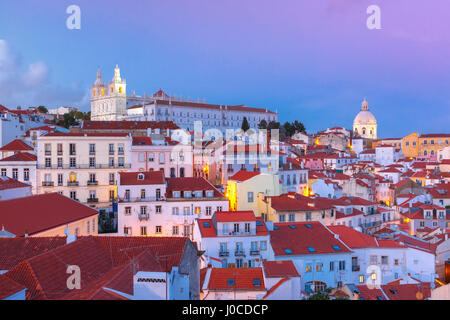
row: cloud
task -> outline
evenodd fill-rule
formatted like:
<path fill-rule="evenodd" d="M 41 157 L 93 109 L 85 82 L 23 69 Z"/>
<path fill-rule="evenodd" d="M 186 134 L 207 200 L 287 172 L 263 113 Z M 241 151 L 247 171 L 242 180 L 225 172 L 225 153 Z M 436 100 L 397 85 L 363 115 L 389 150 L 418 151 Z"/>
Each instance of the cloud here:
<path fill-rule="evenodd" d="M 79 84 L 73 83 L 67 86 L 52 83 L 51 78 L 51 68 L 43 61 L 39 61 L 33 62 L 27 65 L 22 62 L 22 56 L 13 50 L 7 41 L 0 39 L 0 104 L 13 108 L 19 105 L 23 107 L 45 105 L 51 108 L 62 106 L 88 107 L 89 103 L 89 92 Z"/>
<path fill-rule="evenodd" d="M 47 82 L 49 74 L 49 70 L 47 66 L 44 62 L 40 61 L 39 62 L 33 63 L 29 65 L 28 69 L 24 75 L 23 78 L 24 84 L 29 88 L 33 88 L 38 87 Z"/>

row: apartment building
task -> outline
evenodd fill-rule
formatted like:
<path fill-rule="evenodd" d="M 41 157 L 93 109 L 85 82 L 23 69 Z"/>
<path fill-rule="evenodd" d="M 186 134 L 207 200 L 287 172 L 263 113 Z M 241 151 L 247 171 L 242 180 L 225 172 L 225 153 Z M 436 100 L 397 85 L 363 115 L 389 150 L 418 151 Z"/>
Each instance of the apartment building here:
<path fill-rule="evenodd" d="M 269 259 L 269 253 L 268 249 L 269 239 L 268 231 L 264 223 L 260 218 L 256 218 L 253 211 L 224 211 L 216 212 L 210 219 L 199 219 L 195 221 L 194 236 L 194 241 L 197 242 L 199 250 L 205 250 L 205 265 L 210 264 L 217 268 L 226 268 L 230 267 L 235 268 L 260 267 L 262 261 Z"/>
<path fill-rule="evenodd" d="M 133 137 L 131 151 L 131 171 L 162 171 L 165 177 L 193 177 L 193 152 L 192 145 L 184 145 L 160 134 L 152 134 L 147 137 Z"/>
<path fill-rule="evenodd" d="M 38 194 L 57 192 L 91 206 L 101 208 L 110 206 L 117 196 L 116 183 L 118 174 L 131 168 L 131 158 L 130 153 L 132 137 L 125 133 L 71 133 L 53 132 L 37 138 L 37 150 L 36 190 Z"/>
<path fill-rule="evenodd" d="M 213 186 L 206 179 L 189 177 L 179 178 L 165 178 L 162 171 L 149 171 L 147 172 L 129 172 L 120 174 L 118 184 L 118 231 L 123 234 L 137 236 L 181 236 L 192 237 L 193 228 L 195 219 L 211 217 L 217 211 L 228 210 L 228 200 Z"/>

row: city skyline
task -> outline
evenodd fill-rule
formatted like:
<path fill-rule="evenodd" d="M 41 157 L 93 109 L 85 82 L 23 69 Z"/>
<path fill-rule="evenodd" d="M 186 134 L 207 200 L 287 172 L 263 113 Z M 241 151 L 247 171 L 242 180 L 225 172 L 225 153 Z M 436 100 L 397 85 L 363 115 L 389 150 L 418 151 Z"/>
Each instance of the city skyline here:
<path fill-rule="evenodd" d="M 450 66 L 446 57 L 450 53 L 448 39 L 439 31 L 447 29 L 450 23 L 442 16 L 448 6 L 443 0 L 426 5 L 416 1 L 399 1 L 395 3 L 380 3 L 382 30 L 369 30 L 366 26 L 366 9 L 373 1 L 335 1 L 316 3 L 301 3 L 286 1 L 282 6 L 270 1 L 258 1 L 258 11 L 253 11 L 253 0 L 243 4 L 231 0 L 226 3 L 157 1 L 122 3 L 110 0 L 107 6 L 94 6 L 85 1 L 78 1 L 82 14 L 80 31 L 66 29 L 67 8 L 72 2 L 42 3 L 37 9 L 28 1 L 0 4 L 0 85 L 1 104 L 8 107 L 45 105 L 51 108 L 63 105 L 80 106 L 82 111 L 89 111 L 89 87 L 95 80 L 96 68 L 101 67 L 105 81 L 112 78 L 114 65 L 119 64 L 128 86 L 128 95 L 134 90 L 140 95 L 153 93 L 160 89 L 195 100 L 206 98 L 208 103 L 261 107 L 278 112 L 280 123 L 296 119 L 304 123 L 309 133 L 335 126 L 350 128 L 365 96 L 378 122 L 380 137 L 402 137 L 412 132 L 429 133 L 446 132 L 449 120 L 450 94 L 447 89 L 450 78 L 446 70 Z"/>

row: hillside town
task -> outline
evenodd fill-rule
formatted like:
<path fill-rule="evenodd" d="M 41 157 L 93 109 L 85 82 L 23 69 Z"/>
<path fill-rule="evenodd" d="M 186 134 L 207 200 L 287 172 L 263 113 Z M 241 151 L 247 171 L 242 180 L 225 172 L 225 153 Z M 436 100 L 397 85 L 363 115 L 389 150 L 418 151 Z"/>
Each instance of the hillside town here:
<path fill-rule="evenodd" d="M 300 300 L 313 299 L 336 300 L 450 300 L 450 133 L 413 132 L 403 137 L 388 137 L 378 130 L 375 106 L 370 106 L 367 98 L 354 102 L 354 122 L 312 133 L 303 126 L 301 112 L 291 115 L 295 122 L 279 125 L 277 108 L 214 104 L 168 94 L 161 89 L 150 95 L 127 94 L 127 84 L 116 65 L 111 81 L 104 82 L 100 69 L 90 89 L 90 115 L 78 117 L 67 125 L 62 120 L 79 111 L 77 107 L 39 108 L 11 108 L 0 105 L 0 300 Z"/>

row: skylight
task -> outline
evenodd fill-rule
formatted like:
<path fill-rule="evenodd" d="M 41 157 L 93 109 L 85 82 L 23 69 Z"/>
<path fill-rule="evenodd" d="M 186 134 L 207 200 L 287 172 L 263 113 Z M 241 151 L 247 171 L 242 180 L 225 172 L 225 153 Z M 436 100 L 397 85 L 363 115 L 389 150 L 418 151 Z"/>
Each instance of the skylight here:
<path fill-rule="evenodd" d="M 256 287 L 262 286 L 261 285 L 260 279 L 253 279 L 253 285 Z"/>
<path fill-rule="evenodd" d="M 341 248 L 339 246 L 335 245 L 331 247 L 333 248 L 333 249 L 337 251 L 341 251 Z"/>
<path fill-rule="evenodd" d="M 278 230 L 279 228 L 276 226 L 273 227 L 274 230 Z"/>
<path fill-rule="evenodd" d="M 205 228 L 210 228 L 210 223 L 208 222 L 203 222 L 204 229 Z"/>
<path fill-rule="evenodd" d="M 256 226 L 262 226 L 262 222 L 259 220 L 256 221 Z"/>
<path fill-rule="evenodd" d="M 311 252 L 316 252 L 316 250 L 312 247 L 307 247 L 308 251 Z"/>
<path fill-rule="evenodd" d="M 235 280 L 233 279 L 228 279 L 227 282 L 228 286 L 234 286 L 235 284 Z"/>
<path fill-rule="evenodd" d="M 284 249 L 285 253 L 290 254 L 292 254 L 292 251 L 289 249 Z"/>
<path fill-rule="evenodd" d="M 305 224 L 306 228 L 312 229 L 311 228 L 313 227 L 309 224 Z"/>
<path fill-rule="evenodd" d="M 289 228 L 294 229 L 296 229 L 296 226 L 292 225 L 289 225 Z"/>

